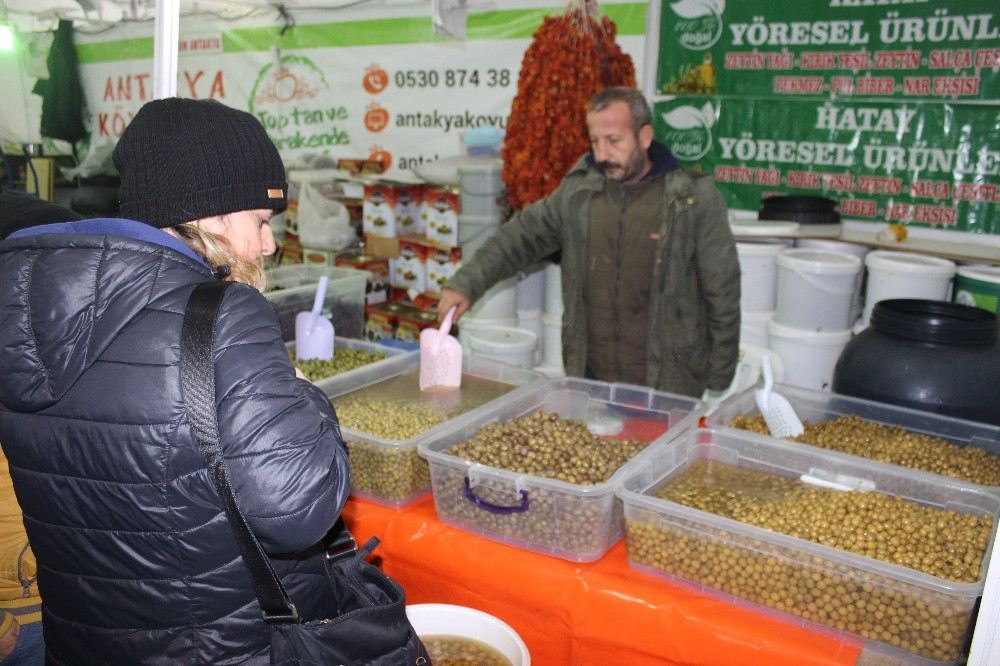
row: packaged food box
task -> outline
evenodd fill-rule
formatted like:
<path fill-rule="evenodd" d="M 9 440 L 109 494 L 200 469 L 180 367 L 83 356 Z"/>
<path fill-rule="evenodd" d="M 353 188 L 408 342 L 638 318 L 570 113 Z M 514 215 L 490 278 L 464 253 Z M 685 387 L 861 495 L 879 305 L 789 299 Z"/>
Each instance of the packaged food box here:
<path fill-rule="evenodd" d="M 405 353 L 416 353 L 363 340 L 346 338 L 337 336 L 334 340 L 334 358 L 327 362 L 320 362 L 313 370 L 310 366 L 317 365 L 316 361 L 299 361 L 294 358 L 295 341 L 286 341 L 286 347 L 294 365 L 298 366 L 311 381 L 321 388 L 323 382 L 329 378 L 350 376 L 358 370 L 372 367 Z"/>
<path fill-rule="evenodd" d="M 366 285 L 371 273 L 350 268 L 315 264 L 302 264 L 277 267 L 266 271 L 266 290 L 263 295 L 269 300 L 277 315 L 284 341 L 295 340 L 295 318 L 300 311 L 311 311 L 319 278 L 325 274 L 329 279 L 322 314 L 333 322 L 335 335 L 348 338 L 361 338 L 364 332 L 364 314 Z"/>
<path fill-rule="evenodd" d="M 460 268 L 462 260 L 462 253 L 461 248 L 456 247 L 449 250 L 439 249 L 433 249 L 430 253 L 427 260 L 427 281 L 425 294 L 435 298 L 440 297 L 442 289 L 446 283 Z"/>
<path fill-rule="evenodd" d="M 426 236 L 431 242 L 441 247 L 448 248 L 458 246 L 458 228 L 459 196 L 455 191 L 445 188 L 425 188 L 424 200 L 421 214 L 425 222 Z"/>
<path fill-rule="evenodd" d="M 399 506 L 408 503 L 430 490 L 430 476 L 427 463 L 417 454 L 417 444 L 420 436 L 441 428 L 451 420 L 474 416 L 492 401 L 515 390 L 520 385 L 540 381 L 540 374 L 473 356 L 463 359 L 462 387 L 456 391 L 424 392 L 419 391 L 420 357 L 418 352 L 401 355 L 375 365 L 359 369 L 349 377 L 335 377 L 317 383 L 330 398 L 339 416 L 343 435 L 348 447 L 352 474 L 352 494 L 384 505 Z"/>
<path fill-rule="evenodd" d="M 416 241 L 404 240 L 399 241 L 399 256 L 389 260 L 390 272 L 390 286 L 406 290 L 413 290 L 416 295 L 422 293 L 426 290 L 427 266 L 427 258 L 430 248 Z"/>
<path fill-rule="evenodd" d="M 488 538 L 577 562 L 598 560 L 623 534 L 622 504 L 614 497 L 614 486 L 631 461 L 604 481 L 582 485 L 558 479 L 517 472 L 455 456 L 450 449 L 473 438 L 490 424 L 511 422 L 538 413 L 586 423 L 587 431 L 599 436 L 598 443 L 587 442 L 586 446 L 618 446 L 623 439 L 634 438 L 646 443 L 668 441 L 695 427 L 706 405 L 698 400 L 641 387 L 570 378 L 550 380 L 525 388 L 491 405 L 478 415 L 458 421 L 442 431 L 429 432 L 420 440 L 419 453 L 429 461 L 436 509 L 439 519 Z"/>
<path fill-rule="evenodd" d="M 806 625 L 863 639 L 866 652 L 881 653 L 893 663 L 959 663 L 978 598 L 984 589 L 985 567 L 995 540 L 1000 499 L 983 487 L 732 429 L 700 429 L 644 453 L 640 464 L 632 465 L 616 491 L 624 502 L 628 556 L 631 566 Z"/>
<path fill-rule="evenodd" d="M 364 191 L 363 212 L 363 222 L 362 227 L 365 235 L 372 235 L 389 238 L 393 238 L 398 235 L 396 225 L 396 208 L 398 201 L 398 192 L 394 186 L 383 184 L 365 185 Z"/>
<path fill-rule="evenodd" d="M 811 426 L 796 441 L 846 453 L 902 465 L 921 472 L 938 474 L 988 487 L 1000 495 L 1000 427 L 852 397 L 779 384 L 773 390 L 787 399 L 801 420 Z M 752 388 L 725 399 L 706 419 L 708 427 L 719 428 L 739 426 L 761 432 L 759 415 Z"/>

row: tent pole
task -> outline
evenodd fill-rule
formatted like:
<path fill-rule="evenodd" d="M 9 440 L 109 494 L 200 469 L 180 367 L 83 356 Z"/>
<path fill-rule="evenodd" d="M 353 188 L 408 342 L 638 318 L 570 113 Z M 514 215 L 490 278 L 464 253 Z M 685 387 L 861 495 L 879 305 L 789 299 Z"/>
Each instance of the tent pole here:
<path fill-rule="evenodd" d="M 179 0 L 156 0 L 153 77 L 154 98 L 158 99 L 177 96 L 177 73 L 179 26 Z"/>

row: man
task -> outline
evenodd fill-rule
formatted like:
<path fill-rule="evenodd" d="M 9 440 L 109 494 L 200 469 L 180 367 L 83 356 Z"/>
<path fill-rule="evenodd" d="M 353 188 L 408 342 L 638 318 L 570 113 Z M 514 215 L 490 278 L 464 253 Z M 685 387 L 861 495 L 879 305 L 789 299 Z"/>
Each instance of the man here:
<path fill-rule="evenodd" d="M 503 226 L 445 286 L 439 304 L 439 318 L 454 305 L 457 318 L 492 285 L 560 249 L 564 307 L 562 341 L 566 374 L 650 386 L 664 391 L 700 397 L 706 389 L 720 392 L 730 385 L 738 358 L 740 282 L 739 264 L 723 198 L 708 176 L 680 167 L 667 148 L 654 140 L 650 108 L 638 90 L 608 87 L 591 98 L 586 119 L 593 152 L 580 159 L 550 196 L 529 206 Z"/>

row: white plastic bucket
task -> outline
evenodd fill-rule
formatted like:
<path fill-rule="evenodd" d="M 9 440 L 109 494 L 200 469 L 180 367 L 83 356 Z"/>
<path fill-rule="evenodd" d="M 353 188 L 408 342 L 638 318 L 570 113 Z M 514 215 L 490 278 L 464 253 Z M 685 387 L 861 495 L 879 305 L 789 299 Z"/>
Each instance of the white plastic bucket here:
<path fill-rule="evenodd" d="M 749 311 L 771 311 L 775 309 L 777 285 L 777 257 L 786 247 L 784 243 L 736 242 L 741 276 L 741 309 Z"/>
<path fill-rule="evenodd" d="M 407 617 L 419 637 L 438 636 L 450 636 L 475 640 L 486 644 L 498 651 L 515 666 L 530 666 L 530 655 L 526 645 L 517 632 L 506 623 L 494 616 L 472 608 L 448 604 L 416 604 L 406 606 Z"/>
<path fill-rule="evenodd" d="M 545 267 L 545 312 L 552 315 L 557 315 L 561 316 L 563 312 L 563 305 L 561 281 L 561 267 L 559 264 L 551 263 Z"/>
<path fill-rule="evenodd" d="M 852 300 L 861 274 L 861 261 L 856 257 L 836 252 L 807 249 L 787 249 L 777 257 L 778 279 L 775 321 L 781 325 L 816 331 L 841 331 L 850 327 L 851 323 Z"/>
<path fill-rule="evenodd" d="M 512 327 L 517 327 L 517 317 L 501 318 L 479 318 L 471 317 L 467 314 L 461 318 L 458 327 L 458 337 L 465 353 L 469 353 L 471 348 L 470 346 L 469 337 L 472 331 L 478 329 L 482 329 Z"/>
<path fill-rule="evenodd" d="M 865 304 L 862 321 L 867 326 L 876 303 L 882 300 L 901 298 L 909 298 L 944 301 L 949 299 L 951 282 L 956 273 L 956 266 L 954 262 L 947 259 L 918 254 L 880 250 L 869 252 L 864 261 L 868 271 Z"/>
<path fill-rule="evenodd" d="M 774 315 L 774 311 L 749 311 L 745 310 L 741 311 L 740 344 L 767 349 L 769 346 L 769 341 L 768 326 Z"/>
<path fill-rule="evenodd" d="M 866 245 L 827 239 L 798 239 L 796 243 L 797 247 L 809 249 L 817 249 L 843 253 L 858 257 L 863 262 L 866 255 L 873 249 Z M 852 322 L 856 322 L 861 316 L 863 311 L 863 285 L 864 271 L 861 271 L 852 300 L 851 314 L 850 318 Z"/>
<path fill-rule="evenodd" d="M 865 245 L 836 240 L 826 239 L 801 238 L 796 240 L 796 247 L 807 249 L 814 249 L 840 252 L 851 255 L 863 260 L 872 247 Z"/>
<path fill-rule="evenodd" d="M 458 242 L 462 250 L 463 259 L 467 261 L 471 259 L 480 246 L 498 230 L 500 223 L 499 215 L 479 216 L 465 213 L 463 208 L 463 213 L 458 216 Z"/>
<path fill-rule="evenodd" d="M 499 282 L 492 287 L 470 307 L 466 315 L 476 319 L 515 319 L 517 314 L 517 278 L 510 278 Z"/>
<path fill-rule="evenodd" d="M 517 328 L 528 330 L 534 333 L 539 341 L 535 348 L 534 363 L 537 364 L 542 362 L 544 347 L 544 326 L 542 320 L 542 311 L 539 309 L 533 309 L 525 310 L 518 307 L 517 314 Z"/>
<path fill-rule="evenodd" d="M 545 268 L 540 266 L 523 275 L 518 283 L 517 290 L 517 309 L 529 311 L 540 310 L 544 307 L 545 301 Z"/>
<path fill-rule="evenodd" d="M 562 354 L 562 315 L 544 312 L 541 318 L 544 330 L 543 353 L 543 357 L 542 366 L 564 370 Z"/>
<path fill-rule="evenodd" d="M 772 320 L 769 326 L 770 348 L 781 357 L 784 369 L 784 383 L 818 391 L 831 391 L 834 370 L 841 352 L 852 337 L 851 329 L 836 331 L 823 331 L 807 330 L 786 326 Z"/>
<path fill-rule="evenodd" d="M 954 301 L 958 303 L 978 307 L 996 313 L 1000 313 L 1000 266 L 982 265 L 960 266 L 957 270 Z"/>
<path fill-rule="evenodd" d="M 500 160 L 486 160 L 479 164 L 467 164 L 458 167 L 460 194 L 460 204 L 463 215 L 497 217 L 500 211 L 498 199 L 503 189 Z"/>
<path fill-rule="evenodd" d="M 485 328 L 475 327 L 468 333 L 469 347 L 471 355 L 495 360 L 512 366 L 529 369 L 535 365 L 535 350 L 538 343 L 538 339 L 536 334 L 528 330 L 512 327 L 495 327 Z"/>

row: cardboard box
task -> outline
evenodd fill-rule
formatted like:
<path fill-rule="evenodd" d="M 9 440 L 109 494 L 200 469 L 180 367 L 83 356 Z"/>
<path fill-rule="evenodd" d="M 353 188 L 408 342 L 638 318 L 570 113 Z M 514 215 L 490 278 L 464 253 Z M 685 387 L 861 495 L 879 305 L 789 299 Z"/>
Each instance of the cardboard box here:
<path fill-rule="evenodd" d="M 425 226 L 424 219 L 421 214 L 423 205 L 424 187 L 417 185 L 402 185 L 396 187 L 397 199 L 395 210 L 397 235 L 401 237 L 408 236 L 423 236 L 425 232 Z"/>
<path fill-rule="evenodd" d="M 419 342 L 420 332 L 426 328 L 438 326 L 436 310 L 424 310 L 413 307 L 406 307 L 398 312 L 397 318 L 396 339 L 412 342 Z"/>
<path fill-rule="evenodd" d="M 429 188 L 425 190 L 423 212 L 426 225 L 426 237 L 432 242 L 442 247 L 449 248 L 458 246 L 458 229 L 459 195 L 455 192 L 446 188 Z"/>
<path fill-rule="evenodd" d="M 397 317 L 394 311 L 388 308 L 386 304 L 368 305 L 365 310 L 366 317 L 365 328 L 365 338 L 372 341 L 394 338 L 397 324 Z"/>
<path fill-rule="evenodd" d="M 453 248 L 449 250 L 434 249 L 430 253 L 427 260 L 427 284 L 425 294 L 435 298 L 440 297 L 440 292 L 447 280 L 451 278 L 461 265 L 461 248 Z"/>
<path fill-rule="evenodd" d="M 386 302 L 388 298 L 389 278 L 389 260 L 371 255 L 358 252 L 337 255 L 334 265 L 351 267 L 362 270 L 370 271 L 371 275 L 366 287 L 366 304 L 372 305 Z"/>
<path fill-rule="evenodd" d="M 430 251 L 428 247 L 418 241 L 408 240 L 399 240 L 399 256 L 390 260 L 390 285 L 407 291 L 412 290 L 419 294 L 423 293 L 427 286 L 427 257 Z"/>
<path fill-rule="evenodd" d="M 366 185 L 364 191 L 363 216 L 363 231 L 366 236 L 377 236 L 385 238 L 394 238 L 398 236 L 396 224 L 396 207 L 398 203 L 398 192 L 395 186 L 382 184 Z"/>

